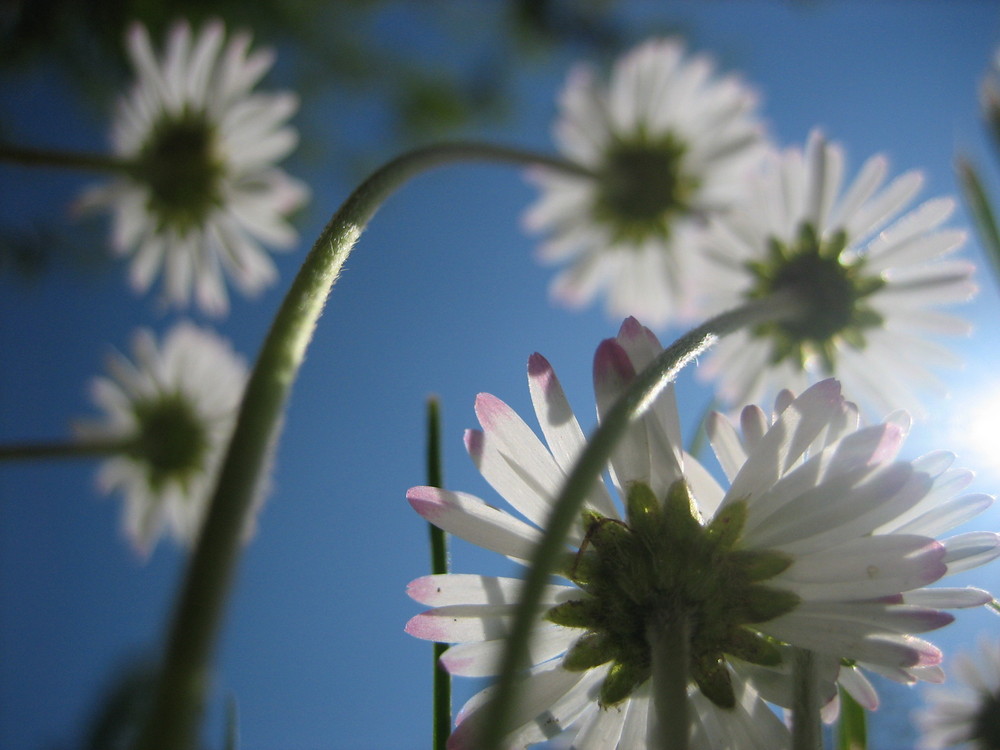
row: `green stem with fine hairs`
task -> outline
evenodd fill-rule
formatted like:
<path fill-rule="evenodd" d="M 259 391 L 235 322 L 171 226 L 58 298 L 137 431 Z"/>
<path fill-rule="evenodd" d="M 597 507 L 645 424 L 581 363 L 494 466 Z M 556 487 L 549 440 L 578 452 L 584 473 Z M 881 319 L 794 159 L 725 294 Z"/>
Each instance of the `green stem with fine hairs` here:
<path fill-rule="evenodd" d="M 820 711 L 820 703 L 816 680 L 815 657 L 812 652 L 804 649 L 795 649 L 792 666 L 793 703 L 792 710 L 792 750 L 820 750 L 822 746 Z"/>
<path fill-rule="evenodd" d="M 432 746 L 433 750 L 445 750 L 452 724 L 451 703 L 451 676 L 439 661 L 449 644 L 435 642 L 433 646 L 433 713 Z M 443 488 L 443 464 L 441 450 L 440 406 L 437 398 L 429 398 L 427 404 L 427 474 L 428 486 Z M 431 573 L 437 575 L 449 573 L 447 533 L 432 524 L 428 523 L 431 557 Z"/>
<path fill-rule="evenodd" d="M 460 161 L 488 161 L 543 166 L 575 174 L 590 175 L 585 169 L 555 158 L 487 144 L 459 143 L 425 147 L 404 154 L 379 169 L 357 188 L 334 215 L 313 246 L 293 282 L 266 337 L 242 399 L 237 421 L 196 546 L 191 554 L 168 634 L 161 675 L 153 705 L 136 747 L 142 750 L 187 750 L 194 746 L 209 678 L 209 664 L 239 556 L 241 535 L 275 444 L 284 407 L 328 295 L 361 232 L 386 198 L 408 179 L 432 168 Z"/>
<path fill-rule="evenodd" d="M 690 651 L 690 621 L 684 613 L 663 612 L 656 623 L 651 623 L 647 630 L 647 638 L 650 648 L 651 659 L 653 703 L 656 716 L 654 746 L 660 750 L 688 750 L 690 731 L 687 694 Z"/>
<path fill-rule="evenodd" d="M 710 347 L 721 337 L 740 329 L 788 318 L 800 313 L 804 303 L 792 294 L 779 294 L 751 301 L 737 308 L 714 317 L 681 337 L 661 353 L 625 390 L 592 435 L 562 487 L 539 541 L 535 548 L 500 663 L 500 670 L 492 700 L 482 709 L 486 712 L 481 750 L 499 750 L 504 735 L 513 728 L 510 724 L 516 676 L 526 665 L 528 640 L 540 607 L 541 596 L 550 576 L 564 553 L 564 541 L 589 491 L 607 465 L 613 450 L 631 423 L 647 410 L 655 399 L 685 366 Z"/>
<path fill-rule="evenodd" d="M 71 458 L 80 458 L 103 457 L 126 452 L 134 446 L 134 440 L 117 438 L 103 440 L 83 439 L 76 441 L 24 443 L 0 445 L 0 461 L 23 460 L 41 460 Z"/>
<path fill-rule="evenodd" d="M 30 167 L 41 167 L 119 173 L 128 173 L 134 170 L 132 162 L 101 154 L 71 152 L 15 146 L 0 143 L 0 161 Z"/>

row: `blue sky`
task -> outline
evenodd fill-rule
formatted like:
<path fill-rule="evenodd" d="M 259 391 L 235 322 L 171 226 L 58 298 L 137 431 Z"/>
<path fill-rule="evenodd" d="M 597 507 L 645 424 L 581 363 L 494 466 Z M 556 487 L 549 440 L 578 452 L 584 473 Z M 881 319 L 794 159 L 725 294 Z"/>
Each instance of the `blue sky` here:
<path fill-rule="evenodd" d="M 526 357 L 539 350 L 553 363 L 582 421 L 592 425 L 591 358 L 598 342 L 618 329 L 599 307 L 575 313 L 548 304 L 550 270 L 533 262 L 534 240 L 522 231 L 519 219 L 535 193 L 509 166 L 452 166 L 420 177 L 388 201 L 366 232 L 331 297 L 291 400 L 270 494 L 243 560 L 218 654 L 208 740 L 217 747 L 224 698 L 236 696 L 245 750 L 423 748 L 429 745 L 429 646 L 402 633 L 405 621 L 421 609 L 403 593 L 407 582 L 427 571 L 426 527 L 403 500 L 407 487 L 424 483 L 422 421 L 428 393 L 442 400 L 447 486 L 497 500 L 463 453 L 462 430 L 475 425 L 472 401 L 483 390 L 499 396 L 528 418 L 531 413 L 525 379 Z M 951 163 L 958 152 L 969 154 L 995 177 L 1000 167 L 978 121 L 977 85 L 1000 38 L 1000 11 L 989 2 L 720 2 L 622 2 L 619 12 L 638 41 L 644 29 L 676 24 L 694 50 L 707 52 L 759 89 L 771 133 L 781 145 L 800 144 L 814 126 L 845 145 L 851 170 L 877 151 L 889 155 L 894 175 L 918 167 L 928 175 L 922 198 L 956 192 Z M 0 746 L 16 750 L 72 746 L 97 698 L 119 667 L 158 648 L 184 556 L 167 542 L 146 561 L 137 559 L 121 536 L 117 498 L 101 498 L 94 487 L 93 462 L 0 465 Z M 68 436 L 71 419 L 92 414 L 85 388 L 113 347 L 126 352 L 135 326 L 164 330 L 181 317 L 127 288 L 124 264 L 60 263 L 34 283 L 0 277 L 0 439 L 10 441 Z M 305 250 L 352 186 L 347 177 L 352 145 L 378 150 L 379 103 L 354 107 L 358 96 L 325 89 L 304 99 L 297 121 L 309 139 L 331 134 L 329 161 L 291 160 L 287 169 L 310 182 L 315 196 L 301 226 L 301 249 L 278 260 L 282 281 L 256 300 L 235 299 L 231 314 L 216 327 L 251 359 Z M 961 441 L 984 401 L 997 389 L 997 286 L 984 274 L 979 299 L 966 309 L 978 331 L 957 347 L 968 363 L 949 377 L 951 400 L 928 400 L 929 418 L 915 427 L 908 455 L 936 448 L 955 449 L 980 475 L 972 489 L 996 493 L 999 466 Z M 39 145 L 103 149 L 105 124 L 99 110 L 43 70 L 0 81 L 16 115 L 7 132 Z M 465 134 L 550 151 L 556 95 L 576 55 L 568 50 L 515 66 L 508 119 Z M 88 178 L 0 167 L 0 218 L 19 227 L 65 218 L 67 206 Z M 462 51 L 436 48 L 419 13 L 390 11 L 378 18 L 378 34 L 448 68 L 462 65 Z M 879 684 L 887 705 L 872 720 L 879 750 L 913 746 L 906 716 L 920 692 Z M 960 613 L 959 622 L 934 637 L 950 653 L 1000 625 L 986 613 Z M 497 45 L 494 4 L 482 2 L 467 13 L 466 45 Z M 459 572 L 511 572 L 505 562 L 456 542 L 452 567 Z M 710 397 L 687 373 L 678 385 L 689 432 Z M 989 566 L 959 581 L 996 589 L 1000 573 Z M 479 685 L 459 679 L 455 694 L 467 698 Z M 975 525 L 998 528 L 996 510 Z M 979 248 L 971 239 L 964 254 L 979 261 Z M 961 210 L 951 224 L 967 223 Z"/>

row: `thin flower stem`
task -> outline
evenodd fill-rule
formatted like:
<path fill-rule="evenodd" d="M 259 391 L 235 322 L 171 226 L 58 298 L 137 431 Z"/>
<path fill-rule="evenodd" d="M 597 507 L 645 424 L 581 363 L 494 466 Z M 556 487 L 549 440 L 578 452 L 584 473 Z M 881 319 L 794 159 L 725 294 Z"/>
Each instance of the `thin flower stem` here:
<path fill-rule="evenodd" d="M 840 687 L 839 691 L 840 705 L 840 713 L 837 736 L 837 750 L 867 750 L 867 723 L 865 710 L 847 691 Z"/>
<path fill-rule="evenodd" d="M 0 144 L 0 162 L 5 162 L 34 167 L 51 167 L 55 168 L 118 173 L 126 173 L 132 170 L 131 162 L 101 154 L 60 151 L 13 146 L 8 144 Z"/>
<path fill-rule="evenodd" d="M 28 443 L 0 445 L 0 461 L 23 460 L 37 460 L 98 457 L 112 455 L 126 451 L 132 446 L 133 441 L 116 438 L 104 440 L 84 440 L 60 442 Z"/>
<path fill-rule="evenodd" d="M 792 665 L 793 704 L 792 709 L 792 750 L 820 750 L 822 746 L 821 735 L 820 706 L 815 671 L 814 654 L 806 649 L 796 649 Z"/>
<path fill-rule="evenodd" d="M 367 223 L 390 194 L 415 175 L 452 162 L 488 161 L 549 167 L 575 174 L 589 175 L 585 169 L 555 158 L 489 144 L 457 143 L 425 147 L 406 153 L 377 170 L 351 194 L 322 231 L 295 278 L 273 322 L 247 385 L 237 420 L 200 536 L 190 559 L 167 638 L 161 677 L 150 713 L 136 746 L 142 750 L 186 750 L 194 745 L 209 677 L 209 664 L 239 554 L 242 531 L 274 449 L 286 401 L 327 298 L 345 262 Z"/>
<path fill-rule="evenodd" d="M 687 694 L 690 633 L 690 622 L 684 614 L 665 613 L 659 621 L 647 628 L 647 638 L 651 651 L 653 704 L 656 716 L 654 746 L 662 750 L 688 750 L 690 731 Z"/>
<path fill-rule="evenodd" d="M 445 750 L 452 724 L 451 705 L 451 677 L 441 664 L 440 658 L 449 645 L 445 643 L 433 643 L 433 715 L 432 746 L 433 750 Z M 439 402 L 437 398 L 429 398 L 427 404 L 427 474 L 428 486 L 443 488 L 443 465 L 441 453 L 441 435 Z M 439 575 L 448 573 L 448 550 L 446 533 L 432 524 L 428 524 L 430 541 L 432 574 Z"/>
<path fill-rule="evenodd" d="M 588 492 L 605 468 L 613 450 L 631 423 L 649 408 L 655 399 L 686 365 L 714 344 L 719 338 L 742 328 L 787 318 L 800 313 L 803 303 L 791 295 L 777 294 L 771 297 L 751 301 L 733 310 L 718 315 L 684 335 L 666 349 L 629 385 L 592 435 L 561 489 L 539 542 L 536 546 L 500 662 L 500 671 L 493 698 L 486 707 L 484 734 L 481 745 L 484 750 L 498 750 L 504 735 L 510 730 L 511 708 L 517 672 L 525 667 L 528 638 L 540 609 L 541 594 L 564 551 L 564 541 Z"/>

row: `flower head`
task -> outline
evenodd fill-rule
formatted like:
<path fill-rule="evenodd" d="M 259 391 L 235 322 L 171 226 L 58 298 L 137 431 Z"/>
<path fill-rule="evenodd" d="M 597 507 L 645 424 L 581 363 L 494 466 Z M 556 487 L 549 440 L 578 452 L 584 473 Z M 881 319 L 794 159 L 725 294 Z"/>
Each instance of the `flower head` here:
<path fill-rule="evenodd" d="M 913 386 L 938 383 L 925 366 L 954 364 L 951 354 L 925 338 L 929 334 L 961 335 L 968 331 L 967 323 L 934 308 L 967 300 L 974 292 L 971 263 L 943 259 L 963 245 L 965 232 L 941 227 L 954 210 L 954 201 L 945 197 L 928 201 L 905 213 L 923 181 L 919 172 L 909 172 L 882 188 L 888 164 L 882 155 L 868 159 L 851 185 L 842 191 L 844 164 L 842 149 L 814 131 L 803 153 L 795 148 L 773 157 L 750 201 L 738 211 L 715 221 L 706 254 L 711 266 L 704 289 L 713 310 L 727 309 L 740 301 L 788 291 L 806 302 L 807 310 L 795 319 L 764 325 L 735 334 L 722 341 L 699 372 L 718 381 L 717 391 L 730 405 L 771 398 L 780 387 L 804 388 L 808 383 L 836 374 L 850 392 L 881 416 L 896 408 L 921 411 Z"/>
<path fill-rule="evenodd" d="M 543 195 L 525 216 L 528 228 L 549 234 L 539 253 L 544 262 L 571 262 L 556 278 L 551 291 L 558 300 L 576 306 L 585 304 L 606 287 L 608 311 L 615 316 L 635 314 L 655 325 L 696 315 L 686 291 L 697 264 L 698 245 L 708 218 L 729 208 L 741 195 L 746 172 L 762 153 L 761 128 L 754 114 L 755 95 L 734 77 L 715 78 L 712 62 L 702 56 L 685 59 L 683 44 L 673 39 L 647 42 L 619 59 L 606 86 L 588 66 L 574 69 L 563 92 L 555 135 L 560 150 L 572 161 L 592 172 L 592 176 L 571 175 L 541 168 L 531 173 Z"/>
<path fill-rule="evenodd" d="M 949 747 L 957 747 L 966 750 L 1000 750 L 1000 644 L 994 641 L 983 639 L 976 654 L 963 653 L 956 658 L 954 666 L 961 685 L 956 688 L 934 688 L 926 692 L 928 706 L 916 714 L 916 721 L 923 735 L 920 747 L 926 750 L 938 750 Z"/>
<path fill-rule="evenodd" d="M 105 413 L 103 420 L 81 423 L 78 428 L 81 437 L 121 443 L 121 450 L 102 465 L 97 478 L 103 492 L 120 490 L 124 496 L 124 526 L 127 536 L 141 553 L 148 554 L 164 527 L 181 543 L 191 544 L 199 530 L 217 468 L 232 430 L 246 379 L 247 365 L 226 340 L 184 321 L 170 330 L 158 347 L 151 331 L 140 329 L 133 340 L 134 363 L 117 353 L 108 362 L 111 377 L 96 377 L 91 386 L 93 400 Z"/>
<path fill-rule="evenodd" d="M 510 746 L 524 746 L 572 728 L 577 747 L 644 748 L 649 729 L 651 659 L 646 630 L 665 617 L 684 618 L 690 627 L 692 747 L 777 748 L 787 746 L 786 731 L 764 700 L 790 706 L 789 661 L 796 648 L 815 652 L 824 697 L 832 699 L 843 663 L 911 676 L 938 664 L 939 650 L 911 634 L 941 627 L 953 618 L 932 605 L 923 587 L 947 574 L 955 557 L 971 558 L 920 532 L 920 528 L 940 529 L 983 508 L 989 497 L 950 498 L 962 482 L 945 472 L 948 462 L 940 455 L 916 463 L 895 460 L 908 425 L 901 415 L 874 427 L 859 428 L 856 410 L 841 396 L 839 383 L 827 379 L 796 397 L 782 393 L 773 422 L 756 406 L 744 411 L 741 434 L 720 414 L 711 422 L 710 435 L 730 484 L 726 490 L 683 448 L 676 404 L 670 389 L 630 429 L 613 454 L 609 469 L 612 489 L 600 482 L 588 496 L 560 572 L 568 583 L 548 587 L 544 604 L 547 611 L 530 644 L 531 668 L 522 678 Z M 547 448 L 508 406 L 491 395 L 479 395 L 475 407 L 483 430 L 467 432 L 466 446 L 482 474 L 526 521 L 464 493 L 417 486 L 407 494 L 411 505 L 425 518 L 446 531 L 520 562 L 529 558 L 558 491 L 584 445 L 584 436 L 549 363 L 537 353 L 529 361 L 529 386 Z M 443 663 L 454 675 L 494 675 L 518 593 L 516 579 L 449 574 L 416 579 L 409 587 L 411 597 L 434 608 L 411 619 L 406 630 L 417 637 L 457 644 L 444 653 Z M 602 342 L 595 355 L 594 376 L 598 413 L 603 416 L 635 376 L 662 350 L 650 331 L 628 319 L 617 338 Z M 452 747 L 468 747 L 489 691 L 476 695 L 461 712 Z M 937 600 L 951 606 L 989 599 L 982 591 L 944 590 Z M 1000 551 L 998 535 L 980 536 L 979 564 Z"/>
<path fill-rule="evenodd" d="M 274 166 L 296 147 L 296 131 L 285 123 L 298 106 L 293 93 L 261 94 L 250 91 L 273 63 L 273 52 L 261 49 L 249 55 L 250 35 L 236 33 L 223 48 L 225 31 L 221 22 L 209 22 L 194 38 L 188 24 L 180 21 L 171 29 L 163 59 L 157 59 L 145 27 L 135 23 L 127 34 L 128 52 L 138 77 L 130 93 L 120 101 L 112 133 L 114 152 L 129 167 L 127 175 L 108 184 L 90 187 L 80 199 L 81 209 L 106 208 L 113 212 L 112 246 L 117 254 L 133 256 L 130 282 L 140 292 L 147 290 L 162 267 L 167 301 L 186 307 L 193 292 L 199 307 L 216 315 L 228 308 L 223 272 L 247 295 L 275 281 L 276 269 L 260 243 L 279 249 L 291 249 L 298 237 L 285 218 L 308 199 L 307 187 Z"/>

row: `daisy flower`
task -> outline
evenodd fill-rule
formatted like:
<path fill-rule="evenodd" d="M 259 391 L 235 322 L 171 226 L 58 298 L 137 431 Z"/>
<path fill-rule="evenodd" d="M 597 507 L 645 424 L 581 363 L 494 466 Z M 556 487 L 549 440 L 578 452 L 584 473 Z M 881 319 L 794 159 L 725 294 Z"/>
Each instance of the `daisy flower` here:
<path fill-rule="evenodd" d="M 935 334 L 962 335 L 970 330 L 967 323 L 936 308 L 967 300 L 975 293 L 971 263 L 946 258 L 963 244 L 966 232 L 942 227 L 956 206 L 952 198 L 936 198 L 907 211 L 923 180 L 920 172 L 908 172 L 884 187 L 888 162 L 882 155 L 868 159 L 850 186 L 843 188 L 844 159 L 841 147 L 812 132 L 804 152 L 793 148 L 774 155 L 746 206 L 714 222 L 706 255 L 711 267 L 703 285 L 707 308 L 714 313 L 742 301 L 791 290 L 807 302 L 808 310 L 798 318 L 745 330 L 723 339 L 698 373 L 717 380 L 717 393 L 730 405 L 770 399 L 782 386 L 797 389 L 836 373 L 850 393 L 881 416 L 898 407 L 920 414 L 915 386 L 942 386 L 926 367 L 957 364 L 952 354 L 926 337 Z"/>
<path fill-rule="evenodd" d="M 162 60 L 156 57 L 145 27 L 134 23 L 127 35 L 128 52 L 138 78 L 129 94 L 120 100 L 111 134 L 114 152 L 126 166 L 126 175 L 108 184 L 91 187 L 79 198 L 80 209 L 109 209 L 113 215 L 112 246 L 116 254 L 131 256 L 130 280 L 136 291 L 145 292 L 162 269 L 166 301 L 184 307 L 193 295 L 199 307 L 212 314 L 223 314 L 229 308 L 223 273 L 244 293 L 253 294 L 276 280 L 276 269 L 261 243 L 282 251 L 293 247 L 298 237 L 286 218 L 309 198 L 307 188 L 274 165 L 294 150 L 298 134 L 286 123 L 299 103 L 294 93 L 251 93 L 254 86 L 273 64 L 274 54 L 269 49 L 249 53 L 250 35 L 236 33 L 224 47 L 225 31 L 221 22 L 208 23 L 195 37 L 185 21 L 172 26 Z"/>
<path fill-rule="evenodd" d="M 1000 750 L 1000 643 L 983 639 L 976 655 L 962 654 L 955 659 L 955 670 L 961 685 L 954 689 L 938 688 L 930 690 L 925 694 L 928 705 L 914 716 L 923 736 L 919 746 L 925 750 L 939 750 L 943 748 L 954 747 L 970 750 Z"/>
<path fill-rule="evenodd" d="M 123 525 L 128 538 L 143 555 L 148 554 L 164 529 L 183 544 L 191 545 L 198 533 L 216 473 L 232 430 L 247 377 L 246 361 L 234 352 L 229 342 L 210 331 L 183 321 L 171 329 L 158 346 L 151 332 L 140 328 L 133 341 L 134 362 L 116 353 L 108 360 L 109 377 L 96 377 L 91 386 L 92 401 L 105 412 L 103 419 L 78 424 L 79 437 L 109 443 L 120 442 L 121 450 L 103 463 L 98 474 L 98 484 L 105 493 L 120 491 L 124 497 Z"/>
<path fill-rule="evenodd" d="M 948 525 L 942 519 L 977 513 L 989 499 L 979 496 L 951 499 L 958 483 L 943 481 L 945 460 L 896 461 L 907 427 L 903 416 L 863 429 L 835 380 L 825 380 L 796 397 L 781 393 L 773 423 L 755 406 L 745 410 L 740 432 L 719 414 L 713 418 L 710 436 L 728 480 L 725 490 L 697 460 L 683 451 L 677 406 L 669 388 L 631 428 L 610 459 L 611 487 L 599 482 L 587 498 L 559 573 L 567 582 L 548 586 L 542 619 L 530 644 L 531 668 L 522 675 L 508 747 L 524 747 L 569 729 L 579 750 L 646 747 L 653 727 L 647 626 L 664 618 L 685 618 L 690 628 L 691 745 L 695 748 L 787 748 L 787 731 L 767 704 L 791 705 L 790 656 L 800 649 L 815 653 L 822 698 L 832 700 L 842 663 L 888 671 L 927 669 L 940 662 L 940 651 L 913 635 L 948 624 L 953 617 L 932 604 L 905 601 L 911 589 L 931 600 L 922 588 L 948 574 L 952 556 L 947 544 L 898 524 Z M 523 519 L 468 494 L 427 487 L 411 488 L 407 500 L 427 520 L 450 533 L 522 563 L 530 558 L 559 489 L 586 441 L 549 362 L 536 353 L 527 364 L 531 398 L 547 447 L 506 404 L 485 393 L 477 398 L 476 410 L 482 429 L 467 432 L 465 445 L 481 473 Z M 406 630 L 417 637 L 454 644 L 441 660 L 454 675 L 494 676 L 520 588 L 518 579 L 459 574 L 420 577 L 409 585 L 410 596 L 433 608 L 411 619 Z M 630 318 L 615 339 L 604 341 L 595 354 L 594 381 L 599 418 L 662 349 L 651 332 Z M 473 747 L 488 689 L 473 697 L 460 713 L 450 748 Z M 1000 544 L 997 534 L 978 539 L 995 556 Z M 963 596 L 947 589 L 943 601 L 952 604 Z"/>
<path fill-rule="evenodd" d="M 527 229 L 548 235 L 539 253 L 543 263 L 569 263 L 553 282 L 552 295 L 563 304 L 582 306 L 606 289 L 608 310 L 615 318 L 634 314 L 655 325 L 696 316 L 688 293 L 706 220 L 742 198 L 746 173 L 763 153 L 760 125 L 755 115 L 756 95 L 734 77 L 715 77 L 713 63 L 704 56 L 685 57 L 683 43 L 674 39 L 648 41 L 618 60 L 606 85 L 589 66 L 574 68 L 560 98 L 560 115 L 555 127 L 556 144 L 567 158 L 593 173 L 590 178 L 538 167 L 528 175 L 541 189 L 541 198 L 524 216 Z"/>

